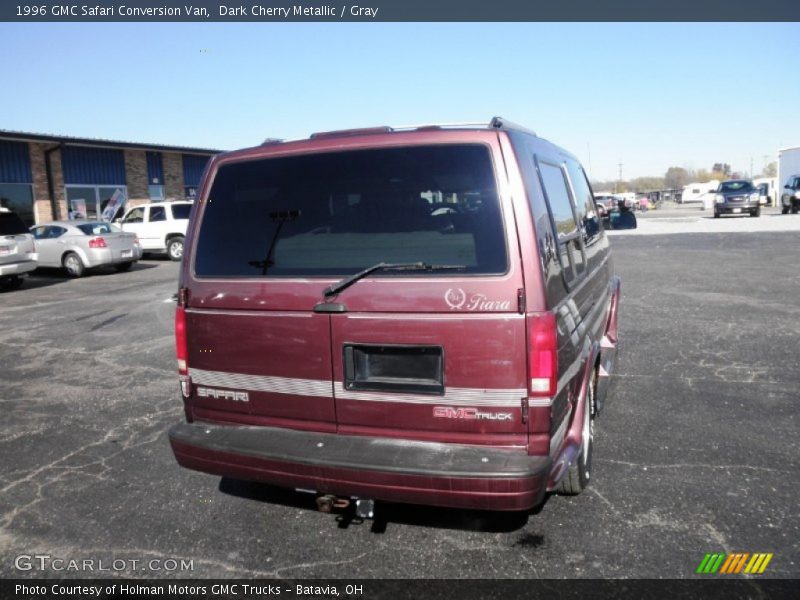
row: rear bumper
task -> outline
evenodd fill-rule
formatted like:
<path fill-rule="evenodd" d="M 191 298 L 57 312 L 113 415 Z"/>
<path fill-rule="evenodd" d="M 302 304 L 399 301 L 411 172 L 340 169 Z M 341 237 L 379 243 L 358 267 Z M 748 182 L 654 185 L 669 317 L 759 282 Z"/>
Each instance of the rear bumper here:
<path fill-rule="evenodd" d="M 135 261 L 139 260 L 142 256 L 141 246 L 135 245 L 130 250 L 132 255 L 121 257 L 121 250 L 106 248 L 90 249 L 85 252 L 87 261 L 86 264 L 87 267 L 95 267 Z"/>
<path fill-rule="evenodd" d="M 4 277 L 23 274 L 35 270 L 37 267 L 37 260 L 26 260 L 24 261 L 0 265 L 0 276 Z"/>
<path fill-rule="evenodd" d="M 522 450 L 331 434 L 267 427 L 185 423 L 174 426 L 168 434 L 177 462 L 184 467 L 217 475 L 264 482 L 285 487 L 307 489 L 320 492 L 390 501 L 462 508 L 509 511 L 526 510 L 536 506 L 544 495 L 550 468 L 550 458 L 540 456 L 529 456 Z"/>

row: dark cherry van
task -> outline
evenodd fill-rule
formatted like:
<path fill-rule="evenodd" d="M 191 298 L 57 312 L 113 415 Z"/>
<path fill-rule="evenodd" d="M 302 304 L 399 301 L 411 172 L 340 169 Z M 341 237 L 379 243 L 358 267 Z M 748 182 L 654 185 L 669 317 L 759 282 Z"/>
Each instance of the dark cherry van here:
<path fill-rule="evenodd" d="M 172 449 L 181 466 L 209 473 L 316 492 L 321 498 L 379 500 L 507 511 L 530 509 L 550 490 L 578 493 L 590 482 L 594 416 L 602 409 L 615 359 L 620 281 L 614 276 L 609 248 L 583 168 L 571 154 L 505 119 L 495 118 L 487 125 L 433 126 L 399 129 L 385 127 L 314 134 L 304 141 L 277 142 L 216 156 L 207 168 L 187 234 L 176 315 L 177 356 L 186 421 L 169 430 Z"/>

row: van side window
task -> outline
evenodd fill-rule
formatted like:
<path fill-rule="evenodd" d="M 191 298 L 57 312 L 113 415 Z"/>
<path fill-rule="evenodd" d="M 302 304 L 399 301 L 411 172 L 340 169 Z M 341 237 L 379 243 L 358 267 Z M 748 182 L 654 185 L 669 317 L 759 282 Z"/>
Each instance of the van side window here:
<path fill-rule="evenodd" d="M 571 200 L 563 167 L 544 162 L 539 162 L 539 169 L 546 198 L 554 224 L 559 246 L 559 254 L 565 277 L 568 282 L 580 276 L 585 270 L 585 262 L 583 251 L 582 234 L 578 229 L 573 204 Z"/>
<path fill-rule="evenodd" d="M 599 241 L 602 231 L 602 224 L 597 212 L 592 192 L 585 173 L 578 162 L 567 158 L 565 162 L 574 194 L 585 245 L 589 246 Z"/>

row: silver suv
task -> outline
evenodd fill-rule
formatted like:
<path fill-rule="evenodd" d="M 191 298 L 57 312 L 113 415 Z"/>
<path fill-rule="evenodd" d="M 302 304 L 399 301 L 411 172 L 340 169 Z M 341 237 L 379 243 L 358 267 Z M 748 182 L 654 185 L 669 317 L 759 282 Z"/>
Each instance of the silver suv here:
<path fill-rule="evenodd" d="M 0 207 L 0 290 L 15 289 L 21 286 L 23 281 L 21 276 L 37 268 L 38 258 L 33 237 L 17 214 L 5 208 Z"/>
<path fill-rule="evenodd" d="M 781 194 L 781 202 L 782 214 L 786 214 L 791 211 L 792 214 L 797 214 L 800 209 L 800 175 L 794 175 L 789 177 L 785 185 Z"/>

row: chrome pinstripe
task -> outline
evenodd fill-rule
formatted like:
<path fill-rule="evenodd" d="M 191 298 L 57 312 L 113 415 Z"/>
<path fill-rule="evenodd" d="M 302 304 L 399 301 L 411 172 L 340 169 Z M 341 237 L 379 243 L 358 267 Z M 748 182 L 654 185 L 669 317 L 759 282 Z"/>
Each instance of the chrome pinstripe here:
<path fill-rule="evenodd" d="M 511 408 L 519 408 L 521 399 L 527 395 L 527 389 L 488 389 L 447 387 L 444 396 L 435 395 L 399 394 L 394 393 L 388 394 L 364 391 L 354 391 L 346 390 L 342 384 L 338 382 L 334 384 L 337 399 L 378 402 L 396 402 L 414 404 L 473 406 L 485 406 Z"/>
<path fill-rule="evenodd" d="M 489 389 L 448 387 L 444 396 L 436 395 L 386 393 L 346 390 L 340 381 L 333 384 L 329 381 L 250 375 L 196 369 L 190 368 L 189 373 L 194 383 L 199 385 L 283 394 L 332 398 L 334 391 L 337 399 L 373 402 L 384 402 L 437 405 L 478 406 L 513 408 L 519 408 L 521 398 L 526 396 L 527 389 Z"/>
<path fill-rule="evenodd" d="M 323 397 L 332 397 L 332 389 L 331 382 L 327 381 L 251 375 L 212 371 L 189 368 L 189 374 L 193 382 L 199 385 L 284 394 Z"/>

